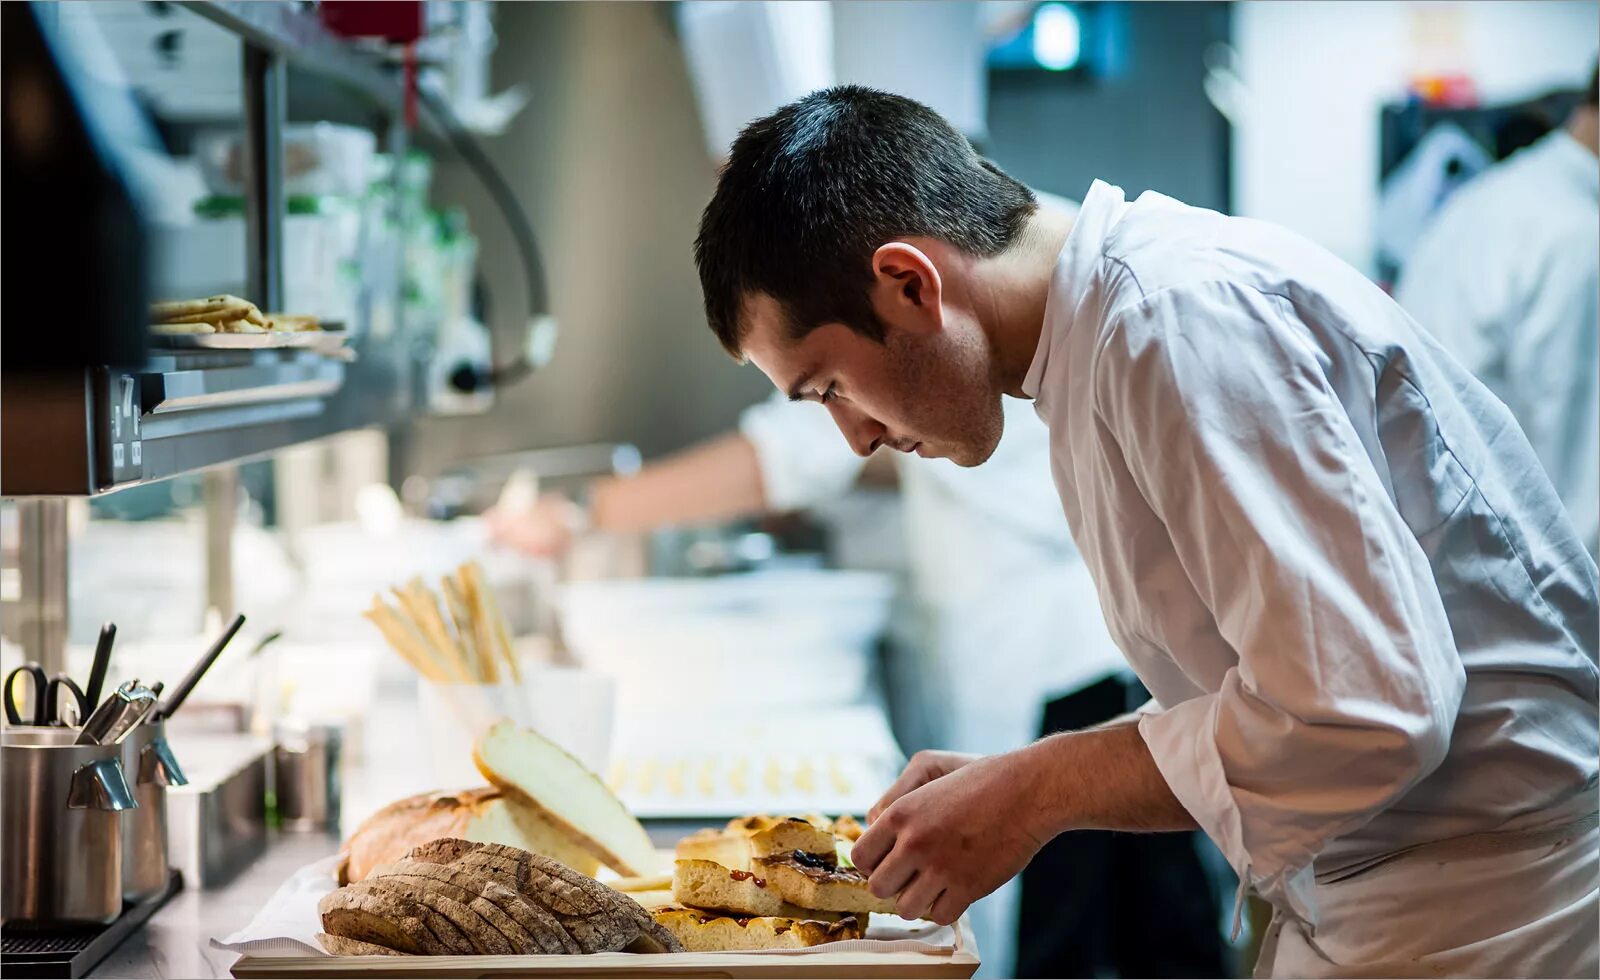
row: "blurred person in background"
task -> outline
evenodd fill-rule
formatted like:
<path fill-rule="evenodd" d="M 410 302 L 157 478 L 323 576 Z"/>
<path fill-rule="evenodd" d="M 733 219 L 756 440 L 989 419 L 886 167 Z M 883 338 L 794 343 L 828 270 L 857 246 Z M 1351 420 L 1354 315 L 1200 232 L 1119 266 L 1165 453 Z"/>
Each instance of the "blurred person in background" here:
<path fill-rule="evenodd" d="M 1048 431 L 1025 401 L 1008 401 L 1005 436 L 986 465 L 966 469 L 948 460 L 895 455 L 909 558 L 910 592 L 926 650 L 890 697 L 898 708 L 933 721 L 929 744 L 985 755 L 1017 748 L 1037 736 L 1104 723 L 1150 697 L 1129 671 L 1106 629 L 1087 569 L 1074 546 L 1050 476 Z M 1200 834 L 1144 835 L 1087 831 L 1062 836 L 1047 846 L 1021 881 L 973 909 L 979 947 L 1004 976 L 1229 976 L 1218 895 L 1201 853 L 1213 846 Z M 744 411 L 738 429 L 652 464 L 637 474 L 595 482 L 586 508 L 561 495 L 546 495 L 527 511 L 492 510 L 485 518 L 495 540 L 534 556 L 557 557 L 585 530 L 628 534 L 814 507 L 848 491 L 869 463 L 843 443 L 827 412 L 777 395 Z M 1041 193 L 1045 205 L 1071 216 L 1076 205 Z M 1143 913 L 1152 902 L 1164 910 L 1154 920 Z"/>
<path fill-rule="evenodd" d="M 1404 268 L 1395 296 L 1406 310 L 1511 409 L 1552 481 L 1590 554 L 1600 554 L 1600 149 L 1600 95 L 1593 75 L 1584 99 L 1562 126 L 1486 171 L 1451 197 L 1428 227 Z"/>

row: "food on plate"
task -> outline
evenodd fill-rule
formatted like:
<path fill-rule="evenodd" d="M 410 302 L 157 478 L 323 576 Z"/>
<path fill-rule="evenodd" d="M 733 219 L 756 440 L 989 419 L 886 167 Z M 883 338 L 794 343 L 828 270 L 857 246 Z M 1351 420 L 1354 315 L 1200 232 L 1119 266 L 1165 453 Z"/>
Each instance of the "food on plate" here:
<path fill-rule="evenodd" d="M 893 913 L 894 899 L 878 899 L 867 890 L 866 877 L 839 856 L 861 833 L 861 825 L 849 816 L 833 820 L 814 814 L 798 817 L 755 815 L 730 820 L 724 828 L 699 831 L 678 842 L 670 893 L 650 886 L 657 882 L 640 878 L 632 896 L 689 949 L 698 951 L 804 947 L 864 936 L 871 912 Z"/>
<path fill-rule="evenodd" d="M 397 605 L 386 604 L 382 596 L 374 596 L 372 607 L 362 615 L 377 627 L 391 647 L 422 676 L 437 683 L 500 684 L 502 666 L 511 681 L 520 681 L 521 673 L 512 649 L 509 628 L 476 563 L 469 562 L 441 580 L 442 605 L 438 596 L 415 577 L 403 586 L 391 589 Z"/>
<path fill-rule="evenodd" d="M 416 846 L 440 838 L 460 838 L 475 842 L 505 844 L 551 857 L 582 873 L 592 875 L 599 871 L 600 861 L 574 837 L 533 808 L 491 786 L 457 792 L 435 792 L 416 795 L 391 803 L 364 821 L 345 843 L 337 878 L 341 885 L 363 880 L 375 866 L 400 860 Z"/>
<path fill-rule="evenodd" d="M 675 863 L 672 892 L 679 902 L 696 908 L 727 911 L 747 916 L 774 916 L 782 914 L 788 904 L 771 882 L 750 871 L 729 868 L 709 860 L 681 859 Z"/>
<path fill-rule="evenodd" d="M 156 302 L 151 304 L 151 319 L 155 322 L 167 323 L 180 322 L 225 322 L 245 318 L 252 319 L 256 322 L 265 322 L 260 312 L 252 302 L 236 296 L 223 294 L 203 298 Z"/>
<path fill-rule="evenodd" d="M 762 814 L 732 819 L 721 829 L 705 829 L 683 838 L 676 847 L 675 858 L 711 860 L 733 869 L 750 870 L 752 859 L 797 851 L 815 854 L 827 864 L 839 864 L 838 856 L 861 834 L 861 827 L 852 817 L 844 816 L 835 821 L 814 813 L 800 817 L 774 817 Z"/>
<path fill-rule="evenodd" d="M 655 910 L 655 920 L 669 930 L 687 951 L 698 952 L 801 948 L 864 937 L 864 928 L 855 917 L 844 917 L 832 923 L 779 916 L 733 917 L 714 911 L 669 906 Z"/>
<path fill-rule="evenodd" d="M 633 895 L 661 890 L 670 890 L 671 884 L 671 874 L 666 874 L 624 877 L 609 881 L 609 886 L 619 891 Z"/>
<path fill-rule="evenodd" d="M 164 334 L 214 333 L 258 334 L 272 332 L 300 332 L 321 331 L 322 327 L 317 317 L 305 314 L 279 313 L 263 314 L 255 304 L 236 296 L 223 294 L 203 298 L 152 303 L 150 311 L 153 331 Z"/>
<path fill-rule="evenodd" d="M 632 876 L 647 875 L 660 871 L 661 860 L 642 825 L 600 779 L 563 748 L 535 732 L 503 719 L 483 733 L 473 747 L 473 761 L 486 779 L 509 796 L 532 807 L 619 874 Z"/>
<path fill-rule="evenodd" d="M 398 953 L 432 955 L 502 953 L 676 952 L 684 949 L 675 934 L 630 898 L 549 858 L 506 845 L 443 837 L 413 849 L 403 860 L 374 867 L 364 880 L 332 891 L 319 902 L 326 950 L 339 955 L 374 954 L 374 947 Z"/>
<path fill-rule="evenodd" d="M 795 852 L 753 859 L 752 873 L 764 876 L 787 901 L 806 908 L 849 913 L 879 913 L 890 914 L 895 911 L 896 897 L 878 898 L 868 890 L 867 877 L 855 868 L 825 863 L 805 852 Z"/>
<path fill-rule="evenodd" d="M 275 313 L 268 313 L 264 315 L 268 328 L 275 331 L 292 332 L 307 332 L 320 331 L 322 327 L 318 317 L 305 314 Z"/>

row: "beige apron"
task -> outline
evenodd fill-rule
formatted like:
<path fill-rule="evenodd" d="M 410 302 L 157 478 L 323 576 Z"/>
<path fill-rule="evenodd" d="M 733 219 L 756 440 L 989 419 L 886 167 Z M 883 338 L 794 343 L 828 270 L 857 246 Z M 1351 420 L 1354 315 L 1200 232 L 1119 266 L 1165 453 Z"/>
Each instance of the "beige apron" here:
<path fill-rule="evenodd" d="M 1257 977 L 1600 977 L 1600 832 L 1594 812 L 1575 821 L 1548 830 L 1474 835 L 1410 848 L 1359 870 L 1317 881 L 1318 924 L 1312 936 L 1301 922 L 1276 910 L 1263 942 Z"/>

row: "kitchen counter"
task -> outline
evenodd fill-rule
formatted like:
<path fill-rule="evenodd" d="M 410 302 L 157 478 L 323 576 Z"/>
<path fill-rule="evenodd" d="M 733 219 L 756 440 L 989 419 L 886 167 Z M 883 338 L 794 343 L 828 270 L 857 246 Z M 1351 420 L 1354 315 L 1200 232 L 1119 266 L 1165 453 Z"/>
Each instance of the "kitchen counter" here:
<path fill-rule="evenodd" d="M 210 939 L 224 937 L 247 925 L 283 882 L 302 866 L 336 853 L 340 837 L 326 833 L 274 832 L 264 855 L 222 887 L 201 891 L 188 885 L 90 973 L 90 977 L 134 978 L 226 978 L 238 954 L 210 947 Z M 383 691 L 366 713 L 365 758 L 347 761 L 343 773 L 343 827 L 347 833 L 369 814 L 391 801 L 427 789 L 431 774 L 416 760 L 426 758 L 420 726 L 416 725 L 416 703 L 410 691 Z M 656 845 L 669 848 L 682 836 L 707 824 L 702 820 L 645 821 Z M 181 735 L 173 738 L 181 761 Z"/>

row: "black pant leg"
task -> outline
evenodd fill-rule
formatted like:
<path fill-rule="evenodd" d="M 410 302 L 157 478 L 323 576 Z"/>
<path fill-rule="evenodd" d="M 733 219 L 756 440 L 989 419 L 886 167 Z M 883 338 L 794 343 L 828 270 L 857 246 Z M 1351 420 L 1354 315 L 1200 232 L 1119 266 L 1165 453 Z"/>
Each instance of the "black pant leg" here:
<path fill-rule="evenodd" d="M 1016 973 L 1017 977 L 1231 977 L 1227 947 L 1221 935 L 1216 890 L 1196 850 L 1197 834 L 1136 834 L 1096 831 L 1067 832 L 1046 845 L 1023 872 L 1019 914 Z M 1142 704 L 1149 696 L 1137 681 L 1111 677 L 1047 704 L 1040 735 L 1087 727 L 1110 719 Z"/>

